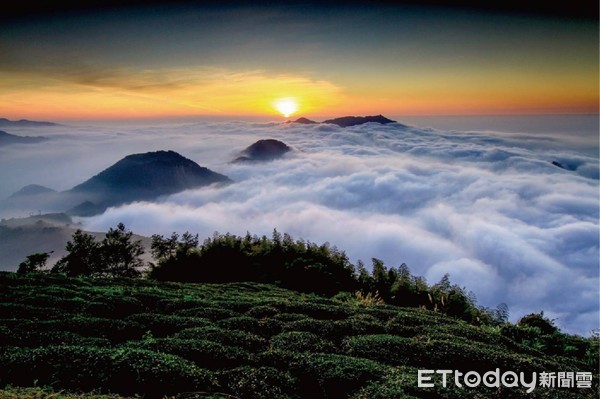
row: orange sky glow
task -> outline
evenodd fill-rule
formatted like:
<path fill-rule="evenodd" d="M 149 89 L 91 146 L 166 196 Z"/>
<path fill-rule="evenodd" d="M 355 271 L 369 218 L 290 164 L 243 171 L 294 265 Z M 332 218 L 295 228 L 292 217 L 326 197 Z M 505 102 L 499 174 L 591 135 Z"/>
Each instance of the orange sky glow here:
<path fill-rule="evenodd" d="M 247 116 L 285 119 L 274 104 L 282 98 L 293 98 L 298 108 L 290 117 L 309 117 L 380 114 L 397 115 L 596 114 L 599 106 L 597 24 L 587 21 L 573 22 L 554 18 L 540 19 L 472 14 L 416 8 L 411 10 L 370 8 L 322 10 L 321 18 L 282 8 L 272 9 L 235 8 L 229 9 L 189 9 L 160 13 L 141 11 L 137 14 L 109 13 L 23 21 L 7 25 L 0 41 L 0 116 L 12 119 L 78 120 L 93 119 L 160 118 L 184 116 Z"/>

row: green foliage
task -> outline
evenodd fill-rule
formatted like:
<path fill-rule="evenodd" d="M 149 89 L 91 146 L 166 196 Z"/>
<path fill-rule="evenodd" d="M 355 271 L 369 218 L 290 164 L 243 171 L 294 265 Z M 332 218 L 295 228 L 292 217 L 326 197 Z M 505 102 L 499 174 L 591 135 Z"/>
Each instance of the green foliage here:
<path fill-rule="evenodd" d="M 272 238 L 247 235 L 243 237 L 227 234 L 223 235 L 216 233 L 197 248 L 197 239 L 179 239 L 175 233 L 169 238 L 157 235 L 153 236 L 152 253 L 157 262 L 150 271 L 149 276 L 160 280 L 202 282 L 246 281 L 267 282 L 278 282 L 281 286 L 298 290 L 333 295 L 345 287 L 354 285 L 353 268 L 345 254 L 329 244 L 318 245 L 309 242 L 295 241 L 287 234 L 282 236 L 275 230 Z M 227 268 L 216 266 L 227 264 Z"/>
<path fill-rule="evenodd" d="M 204 339 L 230 346 L 235 346 L 243 348 L 250 351 L 256 351 L 262 349 L 267 345 L 267 341 L 263 338 L 259 336 L 246 331 L 238 330 L 224 330 L 215 326 L 210 326 L 208 327 L 202 327 L 185 329 L 174 335 L 174 338 L 185 339 Z"/>
<path fill-rule="evenodd" d="M 384 369 L 381 365 L 370 360 L 334 354 L 310 354 L 291 366 L 302 369 L 298 376 L 300 383 L 301 397 L 324 398 L 342 398 L 350 396 L 351 394 L 369 382 L 379 379 L 383 375 Z"/>
<path fill-rule="evenodd" d="M 73 234 L 72 239 L 67 242 L 66 249 L 68 253 L 55 264 L 51 271 L 58 273 L 63 273 L 69 276 L 116 277 L 141 277 L 141 268 L 145 265 L 140 257 L 144 252 L 141 240 L 132 241 L 133 232 L 127 230 L 123 224 L 119 223 L 115 229 L 110 228 L 101 242 L 97 242 L 93 236 L 78 230 Z"/>
<path fill-rule="evenodd" d="M 145 331 L 151 331 L 155 336 L 164 337 L 171 335 L 187 328 L 198 327 L 202 327 L 211 324 L 209 320 L 200 318 L 152 313 L 139 313 L 127 317 L 127 320 L 140 324 Z"/>
<path fill-rule="evenodd" d="M 191 284 L 159 282 L 139 279 L 69 278 L 59 274 L 31 274 L 0 273 L 0 385 L 50 386 L 59 391 L 67 390 L 142 396 L 146 398 L 287 398 L 384 399 L 434 398 L 455 399 L 500 397 L 514 399 L 526 397 L 519 389 L 492 390 L 480 389 L 467 390 L 434 388 L 427 390 L 416 387 L 416 370 L 420 368 L 455 369 L 485 371 L 497 368 L 517 371 L 592 371 L 598 369 L 598 338 L 587 339 L 555 332 L 545 335 L 539 326 L 509 324 L 476 326 L 438 311 L 389 305 L 365 306 L 346 296 L 329 299 L 258 283 Z M 598 376 L 594 373 L 592 390 L 537 391 L 527 397 L 534 399 L 596 397 Z M 440 306 L 452 286 L 448 280 L 434 286 L 440 296 Z M 395 282 L 404 277 L 388 271 L 379 275 Z"/>
<path fill-rule="evenodd" d="M 7 386 L 4 389 L 0 389 L 0 398 L 5 399 L 128 399 L 122 396 L 114 394 L 107 395 L 84 393 L 54 392 L 52 389 L 39 387 L 31 388 L 27 388 Z"/>
<path fill-rule="evenodd" d="M 545 335 L 554 333 L 559 330 L 554 326 L 553 321 L 545 317 L 544 316 L 543 311 L 539 314 L 533 313 L 525 316 L 520 319 L 517 324 L 519 326 L 535 328 L 539 329 L 540 333 Z"/>
<path fill-rule="evenodd" d="M 293 394 L 297 381 L 290 373 L 285 372 L 269 367 L 253 367 L 245 366 L 225 371 L 221 374 L 224 385 L 230 393 L 236 397 L 251 399 L 261 399 L 265 398 L 280 399 L 295 397 L 297 396 Z"/>
<path fill-rule="evenodd" d="M 308 332 L 294 331 L 278 334 L 271 339 L 271 346 L 273 349 L 288 350 L 296 352 L 312 352 L 316 353 L 323 352 L 335 352 L 336 349 L 333 343 L 322 338 L 315 334 Z"/>
<path fill-rule="evenodd" d="M 53 272 L 64 273 L 68 276 L 94 276 L 101 267 L 100 260 L 100 245 L 91 234 L 84 233 L 79 228 L 73 235 L 71 240 L 67 242 L 66 247 L 67 254 L 56 263 L 52 269 Z"/>
<path fill-rule="evenodd" d="M 227 346 L 219 343 L 201 339 L 160 338 L 127 343 L 127 347 L 136 348 L 175 355 L 193 362 L 199 367 L 209 369 L 218 369 L 235 367 L 248 362 L 249 352 L 241 348 L 233 346 Z"/>
<path fill-rule="evenodd" d="M 20 263 L 18 267 L 17 273 L 22 274 L 40 271 L 44 268 L 49 258 L 51 253 L 36 253 L 26 256 L 26 260 Z"/>
<path fill-rule="evenodd" d="M 110 228 L 100 245 L 101 268 L 97 272 L 100 276 L 117 277 L 138 277 L 142 274 L 140 269 L 145 265 L 140 257 L 145 252 L 140 240 L 132 241 L 133 232 L 127 230 L 123 224 L 119 223 L 115 229 Z"/>
<path fill-rule="evenodd" d="M 210 372 L 196 367 L 194 364 L 176 356 L 136 349 L 111 350 L 94 347 L 66 346 L 50 346 L 42 348 L 14 348 L 0 354 L 0 362 L 4 365 L 0 371 L 0 383 L 4 384 L 8 382 L 19 385 L 30 386 L 34 384 L 50 384 L 63 388 L 90 391 L 102 387 L 125 395 L 143 394 L 149 397 L 158 398 L 165 394 L 172 394 L 183 391 L 212 389 L 216 381 Z"/>

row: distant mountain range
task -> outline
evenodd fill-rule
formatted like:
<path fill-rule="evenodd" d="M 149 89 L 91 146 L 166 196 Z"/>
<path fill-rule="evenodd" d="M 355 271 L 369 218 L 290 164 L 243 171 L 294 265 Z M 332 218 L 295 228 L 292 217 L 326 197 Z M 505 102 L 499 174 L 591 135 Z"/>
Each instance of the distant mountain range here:
<path fill-rule="evenodd" d="M 89 216 L 101 213 L 109 207 L 136 201 L 151 200 L 185 190 L 217 183 L 225 184 L 233 182 L 228 177 L 205 168 L 173 151 L 158 151 L 127 156 L 95 176 L 67 191 L 59 192 L 37 185 L 26 186 L 3 201 L 3 207 L 16 207 L 25 205 L 30 209 L 49 209 L 53 211 L 66 211 L 73 216 Z"/>
<path fill-rule="evenodd" d="M 234 160 L 233 163 L 244 162 L 253 162 L 268 161 L 280 158 L 285 154 L 291 150 L 291 148 L 281 141 L 273 139 L 267 139 L 263 140 L 260 140 L 251 145 L 241 152 L 239 157 Z"/>
<path fill-rule="evenodd" d="M 8 145 L 13 144 L 32 144 L 41 142 L 49 140 L 48 138 L 39 136 L 20 136 L 11 134 L 4 131 L 0 131 L 0 146 Z"/>
<path fill-rule="evenodd" d="M 13 121 L 9 120 L 5 118 L 0 118 L 0 127 L 40 127 L 57 126 L 61 126 L 55 123 L 43 121 L 32 121 L 24 119 Z"/>
<path fill-rule="evenodd" d="M 381 123 L 379 124 L 398 123 L 395 121 L 387 118 L 382 115 L 377 115 L 373 116 L 347 116 L 326 120 L 322 122 L 318 122 L 302 117 L 294 121 L 290 121 L 290 123 L 305 124 L 316 124 L 320 123 L 327 124 L 333 124 L 337 125 L 341 127 L 347 127 L 369 123 Z"/>

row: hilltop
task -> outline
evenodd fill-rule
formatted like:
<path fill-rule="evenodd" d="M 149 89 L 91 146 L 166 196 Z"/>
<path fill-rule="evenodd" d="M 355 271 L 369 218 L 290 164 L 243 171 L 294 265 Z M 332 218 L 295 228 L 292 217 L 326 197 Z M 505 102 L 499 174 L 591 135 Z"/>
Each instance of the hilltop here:
<path fill-rule="evenodd" d="M 303 124 L 308 125 L 323 123 L 321 124 L 333 124 L 337 125 L 341 127 L 347 127 L 365 124 L 366 123 L 378 123 L 380 124 L 397 123 L 396 121 L 387 118 L 382 115 L 375 115 L 373 116 L 347 116 L 330 119 L 326 120 L 322 122 L 317 122 L 304 117 L 301 117 L 293 121 L 289 121 L 285 123 Z"/>
<path fill-rule="evenodd" d="M 254 162 L 269 161 L 280 158 L 292 149 L 287 145 L 279 140 L 271 139 L 262 139 L 264 140 L 259 140 L 246 148 L 240 154 L 233 162 L 235 163 L 240 162 Z"/>
<path fill-rule="evenodd" d="M 376 123 L 383 124 L 394 123 L 396 122 L 381 115 L 377 115 L 375 116 L 367 116 L 363 117 L 359 116 L 347 116 L 328 120 L 321 122 L 324 123 L 335 124 L 341 127 L 347 127 L 369 123 Z"/>

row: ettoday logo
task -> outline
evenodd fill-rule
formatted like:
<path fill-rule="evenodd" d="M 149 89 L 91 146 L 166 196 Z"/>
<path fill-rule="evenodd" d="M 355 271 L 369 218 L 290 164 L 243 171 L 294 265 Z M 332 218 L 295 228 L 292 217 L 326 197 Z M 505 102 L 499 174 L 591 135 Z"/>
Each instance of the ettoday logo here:
<path fill-rule="evenodd" d="M 443 388 L 447 387 L 448 383 L 452 382 L 458 387 L 476 388 L 482 384 L 487 387 L 494 388 L 504 387 L 511 388 L 525 388 L 527 393 L 531 393 L 536 387 L 557 388 L 591 388 L 592 373 L 586 372 L 550 372 L 552 373 L 544 372 L 540 373 L 532 372 L 529 376 L 522 372 L 518 373 L 511 371 L 502 372 L 498 369 L 481 374 L 475 371 L 471 371 L 464 373 L 457 370 L 418 370 L 418 387 L 425 388 L 436 387 L 432 377 L 437 374 L 441 376 Z"/>

